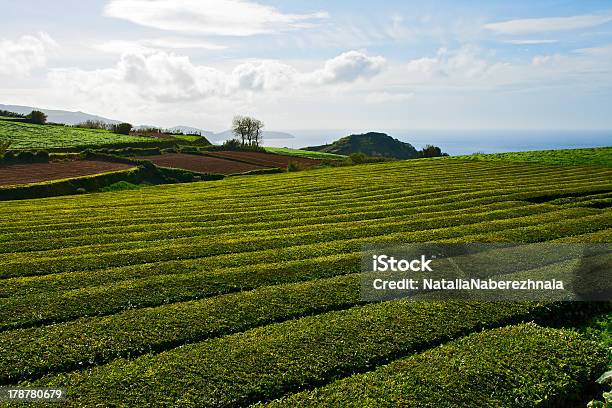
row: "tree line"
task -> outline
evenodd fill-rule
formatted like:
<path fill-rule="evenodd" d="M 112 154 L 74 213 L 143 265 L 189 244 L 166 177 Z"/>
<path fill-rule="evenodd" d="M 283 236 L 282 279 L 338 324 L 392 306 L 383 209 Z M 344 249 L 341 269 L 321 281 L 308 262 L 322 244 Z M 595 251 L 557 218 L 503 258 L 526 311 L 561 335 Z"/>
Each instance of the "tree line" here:
<path fill-rule="evenodd" d="M 233 118 L 232 127 L 232 131 L 242 146 L 260 147 L 263 142 L 263 131 L 264 123 L 257 119 L 247 116 L 237 116 Z"/>

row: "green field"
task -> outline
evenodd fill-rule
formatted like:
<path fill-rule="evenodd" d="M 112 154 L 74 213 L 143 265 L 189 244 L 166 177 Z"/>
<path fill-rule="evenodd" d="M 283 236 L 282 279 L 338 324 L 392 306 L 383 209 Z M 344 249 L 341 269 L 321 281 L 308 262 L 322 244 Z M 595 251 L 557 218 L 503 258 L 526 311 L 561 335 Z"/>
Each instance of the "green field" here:
<path fill-rule="evenodd" d="M 603 147 L 599 148 L 570 149 L 558 150 L 536 151 L 516 152 L 489 154 L 475 154 L 461 157 L 466 159 L 481 160 L 495 160 L 525 162 L 532 162 L 553 164 L 566 165 L 594 165 L 612 167 L 612 147 Z"/>
<path fill-rule="evenodd" d="M 345 159 L 347 156 L 340 155 L 329 153 L 310 151 L 303 150 L 297 149 L 286 148 L 270 147 L 265 147 L 266 151 L 273 153 L 292 156 L 301 157 L 311 158 L 316 159 Z"/>
<path fill-rule="evenodd" d="M 606 348 L 571 331 L 544 327 L 572 321 L 573 304 L 490 302 L 420 302 L 401 300 L 365 304 L 359 299 L 362 244 L 408 242 L 612 242 L 612 169 L 598 166 L 554 166 L 532 162 L 449 159 L 404 161 L 235 178 L 209 182 L 149 187 L 136 190 L 0 203 L 0 383 L 66 387 L 69 406 L 246 406 L 259 403 L 281 406 L 402 406 L 531 407 L 542 401 L 560 401 L 579 393 L 606 369 Z M 581 305 L 576 316 L 584 315 L 593 306 Z"/>
<path fill-rule="evenodd" d="M 0 121 L 0 141 L 11 141 L 10 149 L 62 149 L 66 148 L 99 146 L 140 142 L 151 142 L 152 138 L 138 137 L 126 135 L 115 134 L 106 130 L 94 129 L 85 129 L 67 126 L 55 125 L 38 125 L 8 121 Z"/>

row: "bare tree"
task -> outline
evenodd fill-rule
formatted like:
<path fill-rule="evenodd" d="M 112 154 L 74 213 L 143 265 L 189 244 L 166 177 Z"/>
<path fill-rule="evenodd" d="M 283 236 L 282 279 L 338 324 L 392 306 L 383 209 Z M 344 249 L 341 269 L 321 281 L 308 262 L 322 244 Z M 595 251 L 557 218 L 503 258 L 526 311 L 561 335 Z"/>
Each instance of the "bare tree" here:
<path fill-rule="evenodd" d="M 241 144 L 244 146 L 247 133 L 246 127 L 245 124 L 246 124 L 245 119 L 243 116 L 235 116 L 232 123 L 232 131 L 236 137 L 240 138 Z"/>
<path fill-rule="evenodd" d="M 262 130 L 264 126 L 263 122 L 254 118 L 246 116 L 237 116 L 233 119 L 232 130 L 235 136 L 239 137 L 242 145 L 259 146 L 262 141 Z"/>

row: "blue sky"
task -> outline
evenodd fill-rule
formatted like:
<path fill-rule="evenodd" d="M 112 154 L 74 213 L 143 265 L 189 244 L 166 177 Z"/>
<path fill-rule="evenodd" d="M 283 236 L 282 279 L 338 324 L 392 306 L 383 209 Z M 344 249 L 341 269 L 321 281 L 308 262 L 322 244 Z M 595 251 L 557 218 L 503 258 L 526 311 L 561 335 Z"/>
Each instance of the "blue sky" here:
<path fill-rule="evenodd" d="M 85 111 L 130 121 L 164 126 L 187 125 L 223 131 L 235 114 L 251 114 L 263 119 L 269 129 L 521 129 L 593 129 L 612 128 L 609 102 L 612 96 L 612 1 L 332 1 L 204 0 L 10 1 L 0 1 L 0 81 L 1 103 Z"/>

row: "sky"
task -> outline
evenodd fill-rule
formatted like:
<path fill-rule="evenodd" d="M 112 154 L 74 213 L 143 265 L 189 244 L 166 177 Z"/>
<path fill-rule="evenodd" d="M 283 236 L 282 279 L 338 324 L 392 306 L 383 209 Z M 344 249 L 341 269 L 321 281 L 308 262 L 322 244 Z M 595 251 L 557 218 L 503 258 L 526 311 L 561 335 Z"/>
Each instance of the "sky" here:
<path fill-rule="evenodd" d="M 226 130 L 236 114 L 256 116 L 272 130 L 354 129 L 612 129 L 612 1 L 489 1 L 239 0 L 20 0 L 0 0 L 0 103 L 83 111 L 133 123 L 163 126 L 187 125 L 214 131 Z"/>

